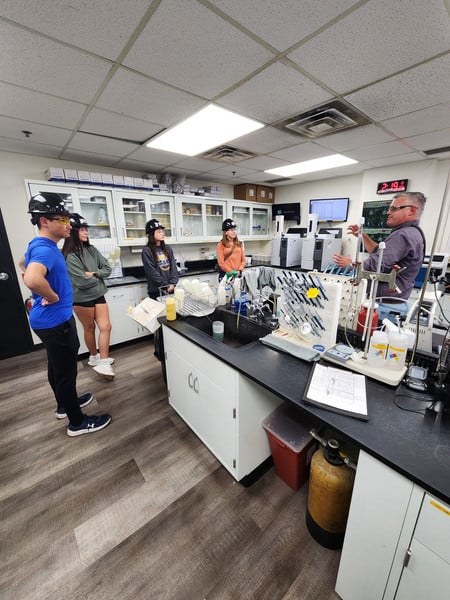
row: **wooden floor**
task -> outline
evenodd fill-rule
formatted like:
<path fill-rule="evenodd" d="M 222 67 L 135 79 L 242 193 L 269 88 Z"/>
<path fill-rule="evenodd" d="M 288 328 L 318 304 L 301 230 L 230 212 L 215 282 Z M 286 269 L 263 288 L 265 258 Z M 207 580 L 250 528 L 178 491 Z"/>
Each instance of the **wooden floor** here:
<path fill-rule="evenodd" d="M 111 412 L 114 421 L 104 431 L 71 439 L 66 434 L 66 421 L 54 418 L 54 400 L 46 380 L 46 357 L 42 349 L 25 356 L 0 361 L 0 516 L 0 599 L 5 600 L 83 599 L 255 600 L 339 599 L 333 591 L 340 553 L 319 546 L 305 528 L 306 485 L 296 494 L 270 470 L 248 489 L 236 482 L 186 426 L 168 404 L 160 366 L 153 355 L 153 345 L 149 338 L 111 352 L 116 357 L 114 382 L 103 381 L 85 361 L 79 362 L 78 393 L 94 392 L 95 398 L 86 413 Z"/>

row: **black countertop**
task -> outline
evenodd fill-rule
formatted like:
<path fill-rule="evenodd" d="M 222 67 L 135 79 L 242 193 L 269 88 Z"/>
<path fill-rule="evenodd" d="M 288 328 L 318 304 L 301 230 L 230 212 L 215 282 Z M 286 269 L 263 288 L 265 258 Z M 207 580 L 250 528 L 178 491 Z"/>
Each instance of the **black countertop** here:
<path fill-rule="evenodd" d="M 394 404 L 395 395 L 399 404 L 421 410 L 428 402 L 413 403 L 412 397 L 425 399 L 429 396 L 406 389 L 402 384 L 394 388 L 367 378 L 366 385 L 369 420 L 366 422 L 304 404 L 301 400 L 311 369 L 311 364 L 268 347 L 257 341 L 240 349 L 231 348 L 217 341 L 185 322 L 180 317 L 173 321 L 160 320 L 166 325 L 183 336 L 297 408 L 307 423 L 330 428 L 447 503 L 450 503 L 450 416 L 428 412 L 424 415 L 403 410 Z"/>

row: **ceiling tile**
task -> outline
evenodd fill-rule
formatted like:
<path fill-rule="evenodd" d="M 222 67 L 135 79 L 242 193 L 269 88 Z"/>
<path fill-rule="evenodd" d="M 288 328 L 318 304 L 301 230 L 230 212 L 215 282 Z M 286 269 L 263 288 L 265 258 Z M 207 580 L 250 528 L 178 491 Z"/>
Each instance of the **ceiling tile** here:
<path fill-rule="evenodd" d="M 61 159 L 71 161 L 82 163 L 102 166 L 109 167 L 113 167 L 117 161 L 117 157 L 106 156 L 94 153 L 83 151 L 68 149 L 61 154 Z"/>
<path fill-rule="evenodd" d="M 444 147 L 450 147 L 450 128 L 442 130 L 428 133 L 416 136 L 405 138 L 406 142 L 416 149 L 421 150 L 426 150 L 439 148 Z"/>
<path fill-rule="evenodd" d="M 164 165 L 149 162 L 133 160 L 127 158 L 119 161 L 116 165 L 117 168 L 121 168 L 129 170 L 138 171 L 145 173 L 152 173 L 157 172 L 165 168 Z"/>
<path fill-rule="evenodd" d="M 210 98 L 215 96 L 246 76 L 272 58 L 273 54 L 200 4 L 183 0 L 172 0 L 161 4 L 125 59 L 125 64 L 141 72 L 160 79 L 182 89 Z"/>
<path fill-rule="evenodd" d="M 149 5 L 148 0 L 108 0 L 107 11 L 104 2 L 91 2 L 84 0 L 70 0 L 70 2 L 56 2 L 52 0 L 40 0 L 31 6 L 29 0 L 2 0 L 1 5 L 2 16 L 67 43 L 86 49 L 96 54 L 112 59 L 116 59 L 147 9 Z"/>
<path fill-rule="evenodd" d="M 85 105 L 57 98 L 41 93 L 32 91 L 19 87 L 0 82 L 0 114 L 21 119 L 26 119 L 33 122 L 73 129 L 76 126 L 86 108 Z"/>
<path fill-rule="evenodd" d="M 333 19 L 340 13 L 354 4 L 354 0 L 321 0 L 319 4 L 316 0 L 283 0 L 283 2 L 275 2 L 271 0 L 225 0 L 212 0 L 212 4 L 216 5 L 219 9 L 279 50 L 285 50 L 327 23 Z"/>
<path fill-rule="evenodd" d="M 272 169 L 278 167 L 285 166 L 286 162 L 278 159 L 271 156 L 260 156 L 241 161 L 239 163 L 240 166 L 247 168 L 255 169 L 263 171 L 268 169 Z M 273 174 L 269 176 L 273 178 Z"/>
<path fill-rule="evenodd" d="M 395 134 L 401 137 L 406 137 L 416 135 L 450 127 L 450 101 L 442 104 L 390 119 L 380 122 L 384 127 Z"/>
<path fill-rule="evenodd" d="M 372 119 L 379 121 L 405 114 L 448 101 L 450 94 L 450 84 L 448 74 L 450 70 L 450 55 L 448 54 L 394 76 L 347 96 L 346 100 L 361 110 Z"/>
<path fill-rule="evenodd" d="M 408 154 L 402 154 L 395 156 L 388 157 L 376 159 L 372 159 L 369 161 L 367 161 L 368 165 L 372 167 L 387 167 L 396 164 L 400 164 L 412 162 L 416 162 L 424 158 L 417 153 L 413 152 Z M 399 178 L 403 176 L 399 172 Z"/>
<path fill-rule="evenodd" d="M 70 142 L 68 149 L 75 150 L 82 150 L 88 152 L 102 154 L 107 147 L 108 155 L 118 158 L 125 156 L 138 149 L 138 145 L 112 139 L 106 139 L 107 145 L 105 149 L 105 139 L 101 136 L 81 133 L 77 133 Z"/>
<path fill-rule="evenodd" d="M 448 50 L 450 34 L 450 25 L 446 8 L 442 0 L 395 0 L 379 0 L 365 3 L 361 7 L 319 34 L 289 55 L 291 59 L 319 80 L 341 93 L 347 93 L 351 90 L 387 76 Z"/>
<path fill-rule="evenodd" d="M 248 175 L 255 172 L 256 170 L 245 168 L 236 164 L 228 165 L 220 167 L 214 170 L 209 170 L 208 173 L 215 175 L 215 174 L 220 175 L 227 175 L 231 177 L 231 179 Z"/>
<path fill-rule="evenodd" d="M 254 132 L 233 140 L 232 145 L 245 150 L 260 154 L 270 153 L 279 149 L 299 144 L 299 136 L 281 130 L 273 127 L 268 126 Z"/>
<path fill-rule="evenodd" d="M 322 136 L 316 140 L 317 144 L 326 148 L 331 149 L 337 152 L 344 152 L 351 149 L 372 145 L 385 142 L 392 141 L 394 138 L 375 125 L 367 125 L 346 131 L 343 131 L 332 135 Z"/>
<path fill-rule="evenodd" d="M 204 106 L 205 102 L 196 97 L 122 68 L 116 72 L 97 102 L 96 106 L 132 117 L 167 127 L 187 117 Z"/>
<path fill-rule="evenodd" d="M 213 170 L 219 168 L 223 163 L 202 158 L 192 157 L 194 158 L 185 158 L 184 160 L 174 163 L 173 166 L 179 169 L 186 168 L 198 172 L 205 172 Z"/>
<path fill-rule="evenodd" d="M 161 131 L 162 126 L 157 124 L 151 123 L 101 109 L 93 108 L 81 125 L 81 131 L 102 134 L 108 136 L 117 137 L 128 140 L 136 140 L 142 142 L 147 140 L 152 136 Z"/>
<path fill-rule="evenodd" d="M 271 156 L 293 163 L 309 160 L 329 155 L 330 151 L 311 142 L 304 142 L 304 143 L 275 152 L 271 152 Z"/>
<path fill-rule="evenodd" d="M 0 116 L 0 131 L 2 136 L 12 138 L 26 142 L 29 141 L 34 144 L 46 144 L 60 147 L 64 147 L 71 135 L 71 130 L 59 128 L 38 124 L 24 120 Z M 26 138 L 22 132 L 25 130 L 31 132 L 30 138 Z"/>
<path fill-rule="evenodd" d="M 41 144 L 37 144 L 28 140 L 22 141 L 4 137 L 0 137 L 0 149 L 9 152 L 51 158 L 58 159 L 61 151 L 59 147 Z"/>
<path fill-rule="evenodd" d="M 373 159 L 398 155 L 408 153 L 409 147 L 399 141 L 386 142 L 388 143 L 377 144 L 363 148 L 360 148 L 346 151 L 346 156 L 361 161 L 369 161 Z"/>
<path fill-rule="evenodd" d="M 219 99 L 218 103 L 237 112 L 260 120 L 267 123 L 275 122 L 301 112 L 315 105 L 330 99 L 332 95 L 291 67 L 280 62 L 276 62 L 263 70 L 233 91 Z M 280 89 L 284 90 L 282 95 L 274 92 Z"/>
<path fill-rule="evenodd" d="M 102 82 L 111 68 L 111 64 L 101 59 L 90 56 L 85 53 L 68 47 L 12 25 L 0 21 L 0 67 L 1 79 L 6 82 L 19 85 L 61 97 L 88 103 L 99 88 Z"/>
<path fill-rule="evenodd" d="M 134 152 L 128 158 L 135 160 L 158 164 L 165 165 L 165 166 L 174 164 L 186 158 L 185 156 L 177 153 L 166 152 L 162 150 L 153 149 L 143 146 Z"/>

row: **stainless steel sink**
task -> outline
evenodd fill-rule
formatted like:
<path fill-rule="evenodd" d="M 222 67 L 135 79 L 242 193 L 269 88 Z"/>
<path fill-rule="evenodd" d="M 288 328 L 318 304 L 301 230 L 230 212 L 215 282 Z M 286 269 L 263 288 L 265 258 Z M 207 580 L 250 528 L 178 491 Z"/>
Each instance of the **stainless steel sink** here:
<path fill-rule="evenodd" d="M 196 317 L 190 316 L 186 317 L 182 317 L 182 320 L 192 326 L 209 336 L 213 336 L 212 325 L 213 321 L 220 321 L 224 322 L 224 336 L 223 343 L 228 346 L 236 348 L 242 348 L 267 335 L 273 330 L 267 325 L 260 324 L 244 316 L 235 313 L 218 307 L 212 314 L 202 317 Z M 223 342 L 215 341 L 219 344 Z"/>

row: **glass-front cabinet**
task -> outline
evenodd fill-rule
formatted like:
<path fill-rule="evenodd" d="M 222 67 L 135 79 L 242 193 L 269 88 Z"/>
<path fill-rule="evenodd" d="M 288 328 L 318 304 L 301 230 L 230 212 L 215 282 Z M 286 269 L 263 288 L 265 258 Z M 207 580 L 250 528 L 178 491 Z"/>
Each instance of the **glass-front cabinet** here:
<path fill-rule="evenodd" d="M 205 199 L 183 198 L 179 197 L 176 199 L 177 221 L 178 226 L 177 235 L 177 240 L 185 242 L 200 241 L 220 238 L 222 234 L 221 227 L 226 214 L 226 202 L 217 200 Z"/>
<path fill-rule="evenodd" d="M 229 203 L 231 207 L 230 216 L 236 223 L 238 228 L 238 237 L 245 239 L 267 239 L 271 232 L 271 206 L 259 205 L 255 203 L 251 204 L 244 202 L 235 201 Z"/>
<path fill-rule="evenodd" d="M 145 231 L 146 222 L 151 219 L 157 219 L 165 228 L 165 237 L 168 242 L 172 241 L 174 234 L 174 201 L 172 196 L 159 195 L 120 190 L 114 190 L 114 194 L 115 212 L 117 221 L 118 235 L 118 243 L 122 246 L 134 246 L 145 245 L 147 242 L 147 237 Z"/>
<path fill-rule="evenodd" d="M 176 236 L 175 229 L 174 197 L 160 194 L 152 194 L 150 197 L 150 219 L 157 219 L 165 228 L 165 239 L 169 242 L 174 241 Z"/>
<path fill-rule="evenodd" d="M 112 194 L 110 190 L 102 190 L 101 188 L 77 187 L 65 184 L 48 182 L 44 183 L 27 181 L 27 186 L 30 197 L 43 192 L 50 192 L 59 194 L 64 200 L 67 210 L 80 214 L 86 219 L 89 225 L 89 235 L 91 240 L 116 241 L 116 233 L 112 198 Z"/>

